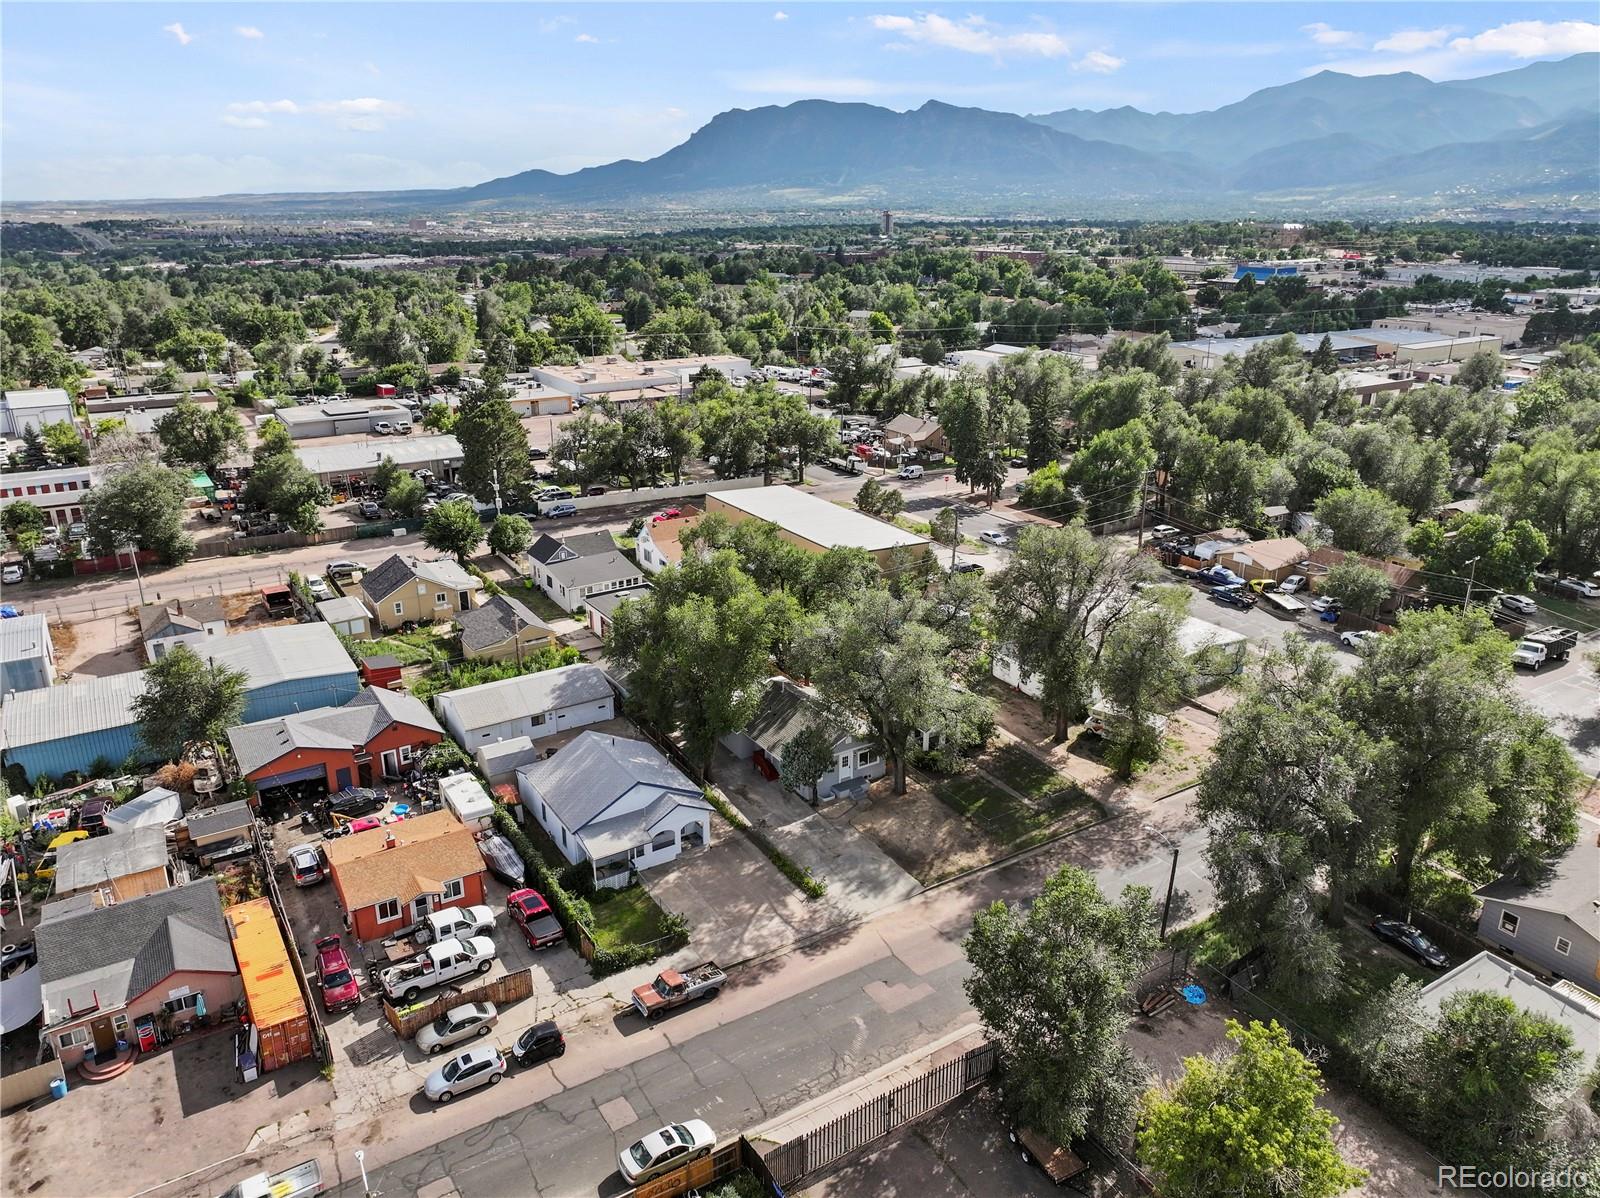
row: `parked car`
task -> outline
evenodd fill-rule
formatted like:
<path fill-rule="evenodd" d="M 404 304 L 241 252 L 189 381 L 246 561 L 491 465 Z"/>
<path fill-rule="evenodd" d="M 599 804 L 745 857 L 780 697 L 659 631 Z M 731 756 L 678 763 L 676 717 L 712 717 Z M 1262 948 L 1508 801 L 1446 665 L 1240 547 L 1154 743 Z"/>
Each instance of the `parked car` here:
<path fill-rule="evenodd" d="M 449 1103 L 459 1094 L 487 1085 L 496 1085 L 506 1073 L 507 1064 L 498 1047 L 476 1046 L 453 1058 L 427 1078 L 423 1087 L 424 1093 L 429 1100 L 440 1103 Z"/>
<path fill-rule="evenodd" d="M 958 562 L 952 569 L 952 572 L 958 574 L 980 574 L 984 573 L 984 568 L 980 563 L 972 561 Z"/>
<path fill-rule="evenodd" d="M 1278 587 L 1279 593 L 1293 594 L 1305 588 L 1307 584 L 1306 577 L 1295 573 L 1280 581 Z"/>
<path fill-rule="evenodd" d="M 290 871 L 296 886 L 305 887 L 313 885 L 323 880 L 326 875 L 322 857 L 317 847 L 307 844 L 296 846 L 289 851 L 288 858 Z"/>
<path fill-rule="evenodd" d="M 321 576 L 313 575 L 306 580 L 306 587 L 309 594 L 316 600 L 321 601 L 332 597 L 332 592 L 325 579 Z"/>
<path fill-rule="evenodd" d="M 430 1055 L 436 1055 L 451 1045 L 468 1038 L 486 1036 L 498 1022 L 498 1011 L 492 1002 L 463 1004 L 447 1011 L 417 1033 L 415 1041 L 419 1050 Z"/>
<path fill-rule="evenodd" d="M 1180 530 L 1170 525 L 1162 524 L 1154 527 L 1150 531 L 1151 538 L 1156 541 L 1163 541 L 1178 535 Z"/>
<path fill-rule="evenodd" d="M 331 577 L 349 576 L 359 572 L 362 568 L 359 563 L 351 560 L 339 559 L 328 563 L 325 568 L 325 575 Z"/>
<path fill-rule="evenodd" d="M 334 935 L 316 941 L 318 979 L 324 1010 L 329 1013 L 356 1007 L 360 1001 L 359 986 L 338 936 Z"/>
<path fill-rule="evenodd" d="M 14 585 L 22 583 L 24 578 L 23 566 L 16 564 L 9 564 L 0 569 L 0 583 L 7 585 Z"/>
<path fill-rule="evenodd" d="M 1344 632 L 1339 635 L 1340 643 L 1346 647 L 1357 651 L 1369 643 L 1378 639 L 1381 634 L 1373 630 L 1353 630 Z"/>
<path fill-rule="evenodd" d="M 572 493 L 565 488 L 551 485 L 541 488 L 537 495 L 539 501 L 564 500 L 572 499 Z"/>
<path fill-rule="evenodd" d="M 374 423 L 373 428 L 374 433 L 380 435 L 386 435 L 391 434 L 394 430 L 393 426 L 389 421 L 381 420 Z"/>
<path fill-rule="evenodd" d="M 534 447 L 530 447 L 528 451 L 529 460 L 534 461 L 538 461 L 547 460 L 549 455 L 546 449 Z"/>
<path fill-rule="evenodd" d="M 1278 585 L 1275 580 L 1264 578 L 1250 579 L 1247 586 L 1258 595 L 1278 591 Z"/>
<path fill-rule="evenodd" d="M 1209 593 L 1214 601 L 1243 610 L 1248 610 L 1254 607 L 1257 601 L 1256 597 L 1248 590 L 1235 586 L 1222 586 L 1213 588 Z"/>
<path fill-rule="evenodd" d="M 680 970 L 663 970 L 651 984 L 636 987 L 632 993 L 632 1005 L 647 1021 L 676 1007 L 698 999 L 713 1000 L 727 980 L 725 972 L 711 960 Z"/>
<path fill-rule="evenodd" d="M 518 925 L 532 950 L 559 944 L 564 938 L 564 931 L 543 896 L 534 889 L 521 889 L 509 894 L 507 901 L 507 911 L 512 921 Z"/>
<path fill-rule="evenodd" d="M 466 941 L 451 939 L 432 945 L 412 959 L 381 970 L 377 979 L 388 998 L 411 1004 L 424 991 L 451 981 L 489 972 L 497 955 L 496 946 L 488 937 L 478 936 Z"/>
<path fill-rule="evenodd" d="M 1322 595 L 1310 600 L 1310 607 L 1317 612 L 1336 612 L 1340 610 L 1340 604 L 1338 600 L 1330 596 Z"/>
<path fill-rule="evenodd" d="M 1531 596 L 1523 595 L 1501 594 L 1497 596 L 1498 605 L 1507 610 L 1523 615 L 1536 615 L 1538 609 L 1535 601 Z"/>
<path fill-rule="evenodd" d="M 1554 585 L 1555 589 L 1566 594 L 1587 599 L 1595 599 L 1600 598 L 1600 585 L 1591 580 L 1574 578 L 1559 578 Z"/>
<path fill-rule="evenodd" d="M 309 1160 L 282 1171 L 270 1174 L 264 1171 L 247 1176 L 225 1191 L 221 1198 L 310 1198 L 323 1192 L 324 1187 L 319 1164 L 316 1160 Z"/>
<path fill-rule="evenodd" d="M 379 518 L 382 514 L 382 508 L 375 500 L 362 500 L 359 506 L 359 511 L 361 516 L 368 519 L 374 519 Z"/>
<path fill-rule="evenodd" d="M 475 936 L 491 936 L 494 930 L 495 918 L 492 909 L 482 904 L 465 907 L 451 907 L 429 912 L 414 926 L 412 933 L 419 944 L 433 943 L 454 938 L 465 940 Z"/>
<path fill-rule="evenodd" d="M 547 518 L 562 518 L 575 516 L 578 510 L 575 504 L 568 502 L 558 502 L 552 504 L 543 510 L 542 515 Z"/>
<path fill-rule="evenodd" d="M 545 1021 L 534 1025 L 522 1033 L 513 1046 L 512 1055 L 519 1065 L 526 1067 L 547 1059 L 562 1056 L 565 1050 L 564 1036 L 554 1021 Z"/>
<path fill-rule="evenodd" d="M 925 468 L 920 465 L 908 464 L 901 467 L 898 473 L 897 477 L 901 479 L 912 480 L 921 479 L 925 473 Z"/>
<path fill-rule="evenodd" d="M 716 1135 L 703 1120 L 689 1120 L 684 1123 L 669 1125 L 649 1134 L 619 1153 L 620 1172 L 629 1184 L 636 1185 L 710 1154 L 716 1143 Z"/>
<path fill-rule="evenodd" d="M 1007 534 L 998 530 L 985 530 L 979 533 L 978 539 L 983 542 L 998 547 L 1008 547 L 1011 543 Z"/>
<path fill-rule="evenodd" d="M 1201 569 L 1196 576 L 1199 580 L 1216 586 L 1239 587 L 1244 586 L 1246 581 L 1243 577 L 1220 565 L 1213 565 Z"/>
<path fill-rule="evenodd" d="M 1436 969 L 1448 969 L 1451 964 L 1450 958 L 1415 927 L 1400 920 L 1386 916 L 1379 916 L 1372 921 L 1370 928 L 1380 938 L 1393 945 L 1423 964 Z"/>

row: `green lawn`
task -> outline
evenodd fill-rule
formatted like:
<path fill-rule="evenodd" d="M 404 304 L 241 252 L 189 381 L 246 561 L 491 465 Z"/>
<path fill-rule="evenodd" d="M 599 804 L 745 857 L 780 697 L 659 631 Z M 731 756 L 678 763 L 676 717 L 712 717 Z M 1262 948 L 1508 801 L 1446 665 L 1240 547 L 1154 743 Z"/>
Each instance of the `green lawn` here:
<path fill-rule="evenodd" d="M 599 890 L 589 900 L 594 916 L 594 935 L 597 947 L 609 950 L 618 950 L 632 944 L 646 944 L 666 936 L 665 915 L 641 884 L 620 890 Z"/>
<path fill-rule="evenodd" d="M 994 840 L 1013 850 L 1031 846 L 1069 829 L 1099 819 L 1103 813 L 1099 804 L 1081 790 L 1068 784 L 1045 798 L 1030 803 L 1017 799 L 977 772 L 938 781 L 933 788 L 934 795 L 952 809 L 969 818 Z"/>
<path fill-rule="evenodd" d="M 1041 799 L 1073 784 L 1059 774 L 1045 762 L 1019 745 L 1008 743 L 984 758 L 980 763 L 983 769 L 1016 791 L 1032 799 Z"/>
<path fill-rule="evenodd" d="M 1600 626 L 1600 605 L 1566 597 L 1549 591 L 1542 591 L 1534 597 L 1542 610 L 1534 622 L 1544 623 L 1557 622 L 1582 632 L 1590 631 Z"/>
<path fill-rule="evenodd" d="M 452 653 L 453 637 L 436 635 L 434 626 L 423 626 L 408 632 L 396 632 L 368 642 L 374 654 L 395 656 L 405 667 L 446 660 Z"/>
<path fill-rule="evenodd" d="M 506 592 L 521 602 L 540 618 L 547 621 L 571 618 L 570 614 L 562 609 L 541 590 L 525 579 L 522 585 L 506 584 Z"/>

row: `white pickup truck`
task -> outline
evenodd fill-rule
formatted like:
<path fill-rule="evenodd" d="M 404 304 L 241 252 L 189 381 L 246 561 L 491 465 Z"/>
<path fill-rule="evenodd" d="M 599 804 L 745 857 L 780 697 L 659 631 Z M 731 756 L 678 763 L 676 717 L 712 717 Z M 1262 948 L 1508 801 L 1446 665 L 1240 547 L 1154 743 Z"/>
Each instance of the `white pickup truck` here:
<path fill-rule="evenodd" d="M 221 1198 L 308 1198 L 324 1191 L 318 1161 L 310 1160 L 275 1174 L 260 1172 L 242 1179 L 227 1191 Z"/>
<path fill-rule="evenodd" d="M 494 942 L 487 937 L 479 936 L 464 940 L 452 938 L 431 946 L 413 958 L 382 970 L 377 977 L 386 997 L 409 1003 L 414 1000 L 425 990 L 475 974 L 486 973 L 492 966 L 497 954 Z"/>

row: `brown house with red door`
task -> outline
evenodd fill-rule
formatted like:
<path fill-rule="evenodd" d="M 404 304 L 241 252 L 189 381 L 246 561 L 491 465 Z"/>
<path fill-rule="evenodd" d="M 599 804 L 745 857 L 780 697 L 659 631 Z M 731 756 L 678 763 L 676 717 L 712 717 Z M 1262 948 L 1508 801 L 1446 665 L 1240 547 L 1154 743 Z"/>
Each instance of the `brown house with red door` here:
<path fill-rule="evenodd" d="M 407 693 L 368 687 L 343 706 L 323 708 L 229 728 L 228 737 L 241 773 L 260 791 L 307 782 L 323 785 L 330 793 L 354 786 L 373 786 L 385 777 L 401 777 L 414 756 L 443 739 L 443 731 L 424 703 Z"/>
<path fill-rule="evenodd" d="M 358 942 L 381 939 L 435 910 L 481 904 L 485 901 L 486 867 L 473 832 L 448 811 L 437 811 L 329 841 L 325 849 L 337 893 Z"/>

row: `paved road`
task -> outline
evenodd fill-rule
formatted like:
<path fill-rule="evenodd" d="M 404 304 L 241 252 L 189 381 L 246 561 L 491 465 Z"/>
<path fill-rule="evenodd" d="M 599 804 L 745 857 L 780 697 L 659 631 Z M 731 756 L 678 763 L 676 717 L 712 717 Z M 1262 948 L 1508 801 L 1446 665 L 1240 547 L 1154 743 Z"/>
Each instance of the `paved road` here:
<path fill-rule="evenodd" d="M 1170 858 L 1133 816 L 1070 839 L 1040 855 L 927 894 L 839 938 L 741 973 L 717 1002 L 680 1013 L 652 1028 L 623 1015 L 592 1048 L 576 1043 L 560 1065 L 577 1064 L 580 1052 L 593 1051 L 588 1076 L 507 1113 L 493 1115 L 524 1079 L 515 1077 L 496 1089 L 465 1096 L 441 1111 L 417 1100 L 403 1138 L 430 1145 L 373 1168 L 382 1151 L 368 1150 L 371 1185 L 387 1195 L 411 1194 L 446 1177 L 462 1197 L 610 1195 L 622 1190 L 615 1154 L 638 1136 L 670 1120 L 701 1116 L 725 1136 L 807 1101 L 971 1021 L 972 1015 L 961 986 L 969 970 L 958 946 L 975 911 L 995 898 L 1027 897 L 1065 860 L 1092 867 L 1108 892 L 1135 881 L 1163 894 Z M 1184 910 L 1209 910 L 1212 891 L 1199 853 L 1203 838 L 1177 799 L 1158 816 L 1181 846 L 1178 888 Z M 347 1198 L 360 1196 L 344 1151 L 339 1160 Z"/>

